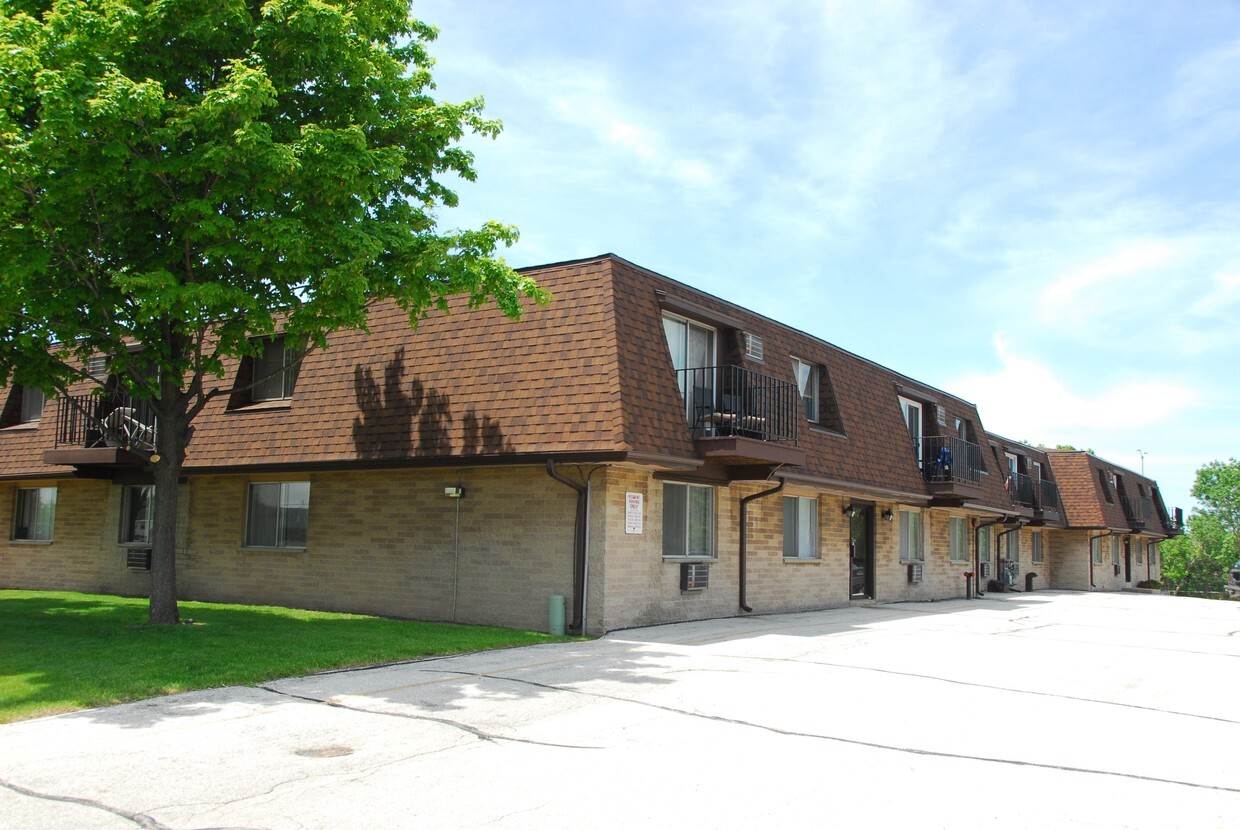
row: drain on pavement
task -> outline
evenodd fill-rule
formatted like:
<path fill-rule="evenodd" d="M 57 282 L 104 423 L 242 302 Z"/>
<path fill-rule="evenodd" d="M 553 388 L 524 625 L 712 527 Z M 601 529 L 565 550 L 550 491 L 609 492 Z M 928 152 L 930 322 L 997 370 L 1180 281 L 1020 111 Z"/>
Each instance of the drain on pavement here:
<path fill-rule="evenodd" d="M 323 747 L 313 747 L 296 750 L 295 754 L 303 757 L 314 758 L 325 758 L 346 756 L 351 754 L 355 751 L 351 748 L 343 746 L 327 746 Z"/>

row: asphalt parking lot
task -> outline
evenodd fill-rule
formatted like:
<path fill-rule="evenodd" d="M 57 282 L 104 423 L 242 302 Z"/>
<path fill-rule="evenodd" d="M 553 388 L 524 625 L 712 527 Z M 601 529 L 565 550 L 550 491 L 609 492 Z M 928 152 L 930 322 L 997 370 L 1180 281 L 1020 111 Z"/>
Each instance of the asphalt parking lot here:
<path fill-rule="evenodd" d="M 1133 594 L 1089 594 L 1045 591 L 948 602 L 865 606 L 810 613 L 711 621 L 618 632 L 596 641 L 523 648 L 192 693 L 0 727 L 0 822 L 5 828 L 159 828 L 732 827 L 857 824 L 914 827 L 1231 828 L 1240 823 L 1240 603 Z"/>

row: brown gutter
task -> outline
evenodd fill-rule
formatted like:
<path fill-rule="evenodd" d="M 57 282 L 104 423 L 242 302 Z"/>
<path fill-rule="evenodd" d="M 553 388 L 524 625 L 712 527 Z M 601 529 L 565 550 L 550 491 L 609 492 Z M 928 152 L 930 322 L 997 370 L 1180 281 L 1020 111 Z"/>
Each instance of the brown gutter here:
<path fill-rule="evenodd" d="M 1090 587 L 1095 589 L 1096 585 L 1094 579 L 1094 566 L 1092 554 L 1092 544 L 1094 540 L 1108 537 L 1114 535 L 1113 531 L 1109 530 L 1105 533 L 1101 534 L 1089 538 L 1089 569 Z"/>
<path fill-rule="evenodd" d="M 577 501 L 574 531 L 573 564 L 573 615 L 569 628 L 573 634 L 584 634 L 585 591 L 587 574 L 587 561 L 589 489 L 589 476 L 584 483 L 575 482 L 559 473 L 555 468 L 555 460 L 549 458 L 546 462 L 547 473 L 554 479 L 576 491 Z"/>
<path fill-rule="evenodd" d="M 974 528 L 975 565 L 974 569 L 975 595 L 980 597 L 985 594 L 981 589 L 980 578 L 980 543 L 978 534 L 980 530 L 1004 523 L 1004 519 L 1000 518 L 977 525 Z"/>
<path fill-rule="evenodd" d="M 749 613 L 754 610 L 747 603 L 746 592 L 747 588 L 746 577 L 747 553 L 747 509 L 749 502 L 778 493 L 783 490 L 787 481 L 781 477 L 778 486 L 744 497 L 740 498 L 740 530 L 739 553 L 739 594 L 738 598 L 739 606 L 744 612 Z"/>

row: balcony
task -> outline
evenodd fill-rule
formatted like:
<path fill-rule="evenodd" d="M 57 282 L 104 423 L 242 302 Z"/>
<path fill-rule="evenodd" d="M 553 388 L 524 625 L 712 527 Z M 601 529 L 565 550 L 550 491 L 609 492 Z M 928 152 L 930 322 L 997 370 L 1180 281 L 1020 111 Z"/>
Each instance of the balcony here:
<path fill-rule="evenodd" d="M 1145 529 L 1148 520 L 1153 513 L 1152 501 L 1145 497 L 1131 497 L 1124 493 L 1120 493 L 1120 498 L 1124 511 L 1125 518 L 1133 532 L 1139 532 Z"/>
<path fill-rule="evenodd" d="M 980 446 L 954 436 L 924 436 L 915 448 L 920 462 L 923 479 L 930 485 L 929 489 L 935 499 L 944 502 L 958 502 L 964 499 L 979 497 L 982 493 L 983 458 Z"/>
<path fill-rule="evenodd" d="M 1042 479 L 1037 482 L 1038 496 L 1038 502 L 1037 507 L 1043 514 L 1047 518 L 1058 520 L 1060 512 L 1060 499 L 1057 485 L 1052 481 Z"/>
<path fill-rule="evenodd" d="M 730 469 L 729 478 L 753 477 L 764 478 L 772 465 L 802 465 L 806 459 L 806 452 L 799 447 L 799 424 L 803 416 L 801 399 L 795 384 L 733 365 L 676 370 L 677 381 L 686 405 L 686 416 L 698 453 L 702 458 L 715 461 Z"/>
<path fill-rule="evenodd" d="M 1034 478 L 1024 474 L 1017 474 L 1009 479 L 1008 487 L 1014 507 L 1032 511 L 1035 525 L 1046 519 L 1057 521 L 1059 517 L 1059 497 L 1057 485 L 1052 481 Z"/>
<path fill-rule="evenodd" d="M 156 440 L 156 418 L 149 402 L 136 400 L 124 395 L 75 395 L 58 398 L 54 449 L 44 452 L 44 462 L 84 467 L 140 466 L 147 463 L 145 457 L 154 451 Z"/>

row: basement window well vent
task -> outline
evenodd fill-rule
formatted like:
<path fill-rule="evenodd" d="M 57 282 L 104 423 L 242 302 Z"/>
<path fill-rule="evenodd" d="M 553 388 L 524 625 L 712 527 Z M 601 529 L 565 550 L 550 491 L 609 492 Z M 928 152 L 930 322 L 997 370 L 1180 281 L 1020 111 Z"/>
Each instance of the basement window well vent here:
<path fill-rule="evenodd" d="M 923 565 L 919 564 L 910 564 L 908 567 L 908 583 L 919 583 L 922 581 L 923 573 Z"/>
<path fill-rule="evenodd" d="M 705 590 L 709 583 L 709 563 L 681 563 L 681 591 L 698 591 Z"/>
<path fill-rule="evenodd" d="M 764 345 L 761 337 L 746 331 L 743 336 L 745 352 L 745 356 L 758 361 L 762 361 L 764 357 Z"/>
<path fill-rule="evenodd" d="M 151 567 L 151 548 L 129 548 L 126 553 L 126 567 L 131 570 L 149 571 Z"/>

